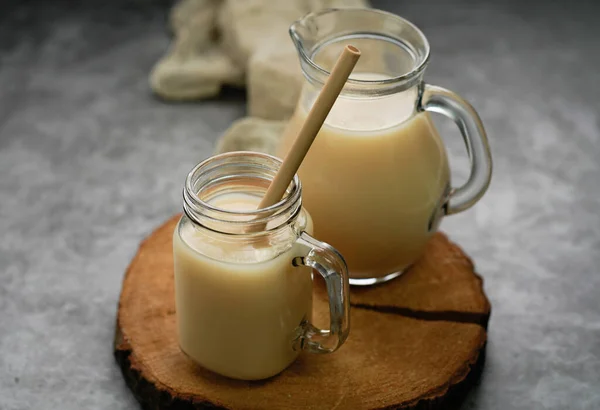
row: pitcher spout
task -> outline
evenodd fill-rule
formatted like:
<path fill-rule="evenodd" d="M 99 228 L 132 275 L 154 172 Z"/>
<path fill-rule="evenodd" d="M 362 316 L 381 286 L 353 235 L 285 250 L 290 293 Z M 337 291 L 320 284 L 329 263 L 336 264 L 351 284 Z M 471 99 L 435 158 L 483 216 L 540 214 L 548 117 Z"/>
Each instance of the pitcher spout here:
<path fill-rule="evenodd" d="M 327 9 L 317 12 L 312 12 L 307 14 L 293 23 L 292 24 L 289 29 L 289 34 L 300 56 L 309 56 L 310 49 L 314 47 L 319 40 L 318 33 L 317 19 L 319 15 L 336 12 L 339 9 Z"/>
<path fill-rule="evenodd" d="M 388 94 L 412 87 L 420 82 L 429 57 L 429 45 L 423 33 L 411 23 L 400 17 L 380 10 L 360 8 L 333 8 L 309 13 L 290 25 L 289 33 L 298 53 L 302 70 L 307 80 L 316 84 L 324 83 L 343 48 L 350 44 L 361 50 L 362 56 L 344 89 L 345 93 L 353 93 Z"/>

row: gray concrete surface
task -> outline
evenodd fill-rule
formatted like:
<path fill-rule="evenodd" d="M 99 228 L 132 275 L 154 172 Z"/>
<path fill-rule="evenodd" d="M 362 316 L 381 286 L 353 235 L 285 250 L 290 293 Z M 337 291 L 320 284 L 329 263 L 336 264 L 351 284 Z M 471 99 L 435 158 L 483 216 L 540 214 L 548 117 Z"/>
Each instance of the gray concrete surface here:
<path fill-rule="evenodd" d="M 112 356 L 114 318 L 122 275 L 141 238 L 179 209 L 183 178 L 191 166 L 208 155 L 218 134 L 244 112 L 243 94 L 230 93 L 222 99 L 194 104 L 165 104 L 151 97 L 145 75 L 169 43 L 164 24 L 168 5 L 157 1 L 3 1 L 0 9 L 0 410 L 42 409 L 137 409 L 137 404 L 125 386 Z M 471 210 L 445 220 L 441 227 L 474 258 L 493 306 L 487 361 L 481 383 L 467 399 L 464 409 L 600 409 L 600 106 L 600 29 L 596 20 L 600 5 L 583 1 L 389 1 L 374 1 L 376 6 L 404 15 L 419 25 L 429 37 L 434 52 L 426 80 L 459 91 L 478 108 L 490 134 L 495 162 L 494 181 L 484 200 Z M 466 158 L 457 133 L 447 122 L 442 121 L 457 181 L 465 177 Z"/>

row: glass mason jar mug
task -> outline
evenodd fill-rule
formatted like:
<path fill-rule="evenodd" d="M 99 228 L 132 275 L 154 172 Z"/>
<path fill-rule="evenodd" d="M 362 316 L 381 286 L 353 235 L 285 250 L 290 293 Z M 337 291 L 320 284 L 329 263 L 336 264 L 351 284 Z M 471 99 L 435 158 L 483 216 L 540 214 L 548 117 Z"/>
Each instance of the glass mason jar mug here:
<path fill-rule="evenodd" d="M 397 276 L 420 256 L 427 241 L 437 229 L 442 216 L 463 211 L 478 201 L 489 186 L 492 164 L 486 134 L 477 113 L 466 101 L 452 92 L 423 82 L 423 75 L 429 59 L 429 44 L 421 31 L 409 22 L 396 15 L 373 9 L 333 9 L 309 14 L 291 26 L 290 33 L 297 48 L 305 80 L 297 106 L 278 148 L 277 156 L 285 156 L 303 123 L 340 52 L 347 43 L 361 50 L 362 56 L 332 109 L 299 170 L 304 189 L 304 204 L 313 218 L 316 236 L 338 248 L 347 260 L 350 272 L 350 284 L 368 285 L 385 281 Z M 430 117 L 429 112 L 440 113 L 454 120 L 464 138 L 471 162 L 471 172 L 466 184 L 456 188 L 451 187 L 448 160 L 444 145 Z"/>
<path fill-rule="evenodd" d="M 264 379 L 280 372 L 293 362 L 302 349 L 315 353 L 332 353 L 346 340 L 349 330 L 349 297 L 347 267 L 341 255 L 330 246 L 311 237 L 312 220 L 302 207 L 302 189 L 298 175 L 294 178 L 282 200 L 269 208 L 256 209 L 281 163 L 280 159 L 264 154 L 245 152 L 232 152 L 212 157 L 197 165 L 187 176 L 184 190 L 183 215 L 175 230 L 173 241 L 177 325 L 180 347 L 190 357 L 205 368 L 228 377 L 249 380 Z M 323 275 L 326 284 L 330 308 L 330 330 L 321 330 L 311 324 L 312 302 L 312 269 Z"/>

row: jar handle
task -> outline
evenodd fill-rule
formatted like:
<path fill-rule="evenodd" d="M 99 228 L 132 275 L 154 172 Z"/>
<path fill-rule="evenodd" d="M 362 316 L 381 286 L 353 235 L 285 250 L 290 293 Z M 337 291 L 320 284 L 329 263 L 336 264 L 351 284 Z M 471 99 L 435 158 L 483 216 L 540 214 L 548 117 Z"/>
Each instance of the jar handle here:
<path fill-rule="evenodd" d="M 420 109 L 441 114 L 453 120 L 460 130 L 466 146 L 471 165 L 470 175 L 466 183 L 459 187 L 451 190 L 446 208 L 446 214 L 453 214 L 466 210 L 475 204 L 484 194 L 490 183 L 492 171 L 492 159 L 486 133 L 480 117 L 472 106 L 460 96 L 444 88 L 427 84 L 423 84 L 420 101 Z"/>
<path fill-rule="evenodd" d="M 303 231 L 297 243 L 307 247 L 309 250 L 306 256 L 294 258 L 293 263 L 297 266 L 307 266 L 317 271 L 325 281 L 329 301 L 330 321 L 330 330 L 322 330 L 309 323 L 305 324 L 304 331 L 300 338 L 301 348 L 312 353 L 331 353 L 338 349 L 345 341 L 349 333 L 349 282 L 347 265 L 341 254 L 334 248 L 328 244 L 318 241 Z"/>

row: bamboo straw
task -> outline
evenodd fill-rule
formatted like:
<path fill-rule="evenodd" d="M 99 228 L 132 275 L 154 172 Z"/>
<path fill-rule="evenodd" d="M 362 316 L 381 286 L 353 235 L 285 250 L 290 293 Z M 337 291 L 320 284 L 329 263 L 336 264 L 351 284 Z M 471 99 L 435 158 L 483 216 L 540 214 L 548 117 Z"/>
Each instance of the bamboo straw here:
<path fill-rule="evenodd" d="M 280 201 L 286 190 L 300 166 L 303 160 L 324 122 L 332 107 L 361 55 L 360 51 L 352 45 L 347 45 L 336 62 L 329 77 L 309 113 L 292 146 L 283 161 L 281 166 L 260 203 L 258 208 L 263 209 Z"/>

